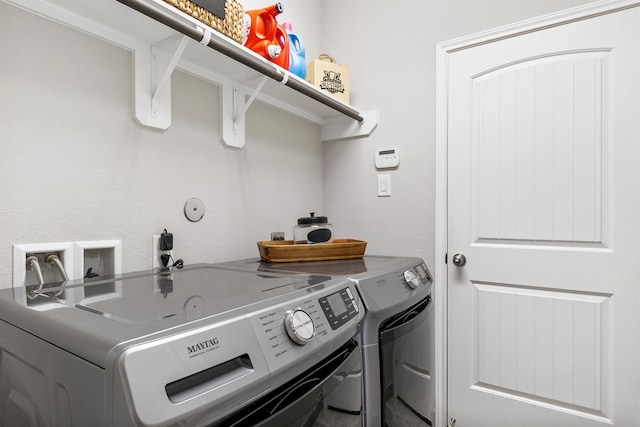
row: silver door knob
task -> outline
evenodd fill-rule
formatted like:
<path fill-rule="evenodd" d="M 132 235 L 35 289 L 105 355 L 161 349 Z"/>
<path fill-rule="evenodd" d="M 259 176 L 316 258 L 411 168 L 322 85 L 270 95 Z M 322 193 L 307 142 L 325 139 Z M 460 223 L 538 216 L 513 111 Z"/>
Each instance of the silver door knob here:
<path fill-rule="evenodd" d="M 465 265 L 466 263 L 466 257 L 462 254 L 455 254 L 452 259 L 453 264 L 458 267 L 461 267 Z"/>

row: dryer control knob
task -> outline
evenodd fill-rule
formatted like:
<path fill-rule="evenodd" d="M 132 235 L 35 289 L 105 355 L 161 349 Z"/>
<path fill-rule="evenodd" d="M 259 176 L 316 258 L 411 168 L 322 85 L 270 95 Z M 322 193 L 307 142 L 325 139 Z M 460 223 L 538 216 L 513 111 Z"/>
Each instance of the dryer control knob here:
<path fill-rule="evenodd" d="M 304 345 L 315 337 L 315 327 L 312 319 L 308 313 L 299 308 L 294 310 L 289 310 L 285 313 L 284 326 L 288 335 L 293 342 L 299 345 Z"/>
<path fill-rule="evenodd" d="M 415 289 L 421 284 L 420 280 L 413 270 L 406 270 L 403 274 L 406 283 L 411 289 Z"/>

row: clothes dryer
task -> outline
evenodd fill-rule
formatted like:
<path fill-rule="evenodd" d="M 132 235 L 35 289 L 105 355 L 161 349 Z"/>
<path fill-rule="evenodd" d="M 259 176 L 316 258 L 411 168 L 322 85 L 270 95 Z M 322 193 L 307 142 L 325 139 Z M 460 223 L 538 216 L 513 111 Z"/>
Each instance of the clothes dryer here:
<path fill-rule="evenodd" d="M 355 285 L 366 309 L 365 316 L 361 324 L 359 340 L 363 359 L 363 372 L 352 373 L 341 386 L 339 402 L 332 402 L 332 409 L 348 413 L 361 412 L 365 427 L 396 427 L 433 425 L 435 404 L 434 363 L 434 340 L 433 279 L 423 259 L 410 257 L 366 256 L 361 259 L 282 263 L 266 263 L 257 258 L 226 263 L 234 268 L 242 268 L 260 272 L 303 273 L 326 279 L 346 278 Z M 361 399 L 364 405 L 359 409 L 355 407 Z"/>

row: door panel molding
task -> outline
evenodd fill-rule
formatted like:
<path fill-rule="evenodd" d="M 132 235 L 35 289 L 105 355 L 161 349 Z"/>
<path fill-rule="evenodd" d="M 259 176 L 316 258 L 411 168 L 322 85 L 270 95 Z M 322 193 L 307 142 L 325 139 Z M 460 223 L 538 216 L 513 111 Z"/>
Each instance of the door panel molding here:
<path fill-rule="evenodd" d="M 607 164 L 603 165 L 603 150 L 608 150 L 609 142 L 602 130 L 608 128 L 607 106 L 610 101 L 610 49 L 592 49 L 556 53 L 528 58 L 481 73 L 472 78 L 473 90 L 473 196 L 473 241 L 508 239 L 513 243 L 535 241 L 550 244 L 571 242 L 601 244 L 611 232 L 603 222 L 603 210 L 608 211 L 610 207 L 608 192 L 602 186 L 603 174 L 611 171 Z M 561 116 L 563 120 L 553 120 L 554 115 Z"/>
<path fill-rule="evenodd" d="M 561 411 L 571 410 L 573 414 L 590 418 L 597 417 L 609 420 L 610 409 L 608 404 L 611 400 L 609 384 L 611 368 L 608 360 L 601 357 L 610 349 L 610 332 L 605 325 L 610 324 L 611 302 L 612 295 L 587 292 L 567 291 L 501 283 L 472 282 L 470 288 L 472 295 L 472 329 L 478 333 L 472 338 L 474 342 L 473 372 L 472 387 L 482 391 L 499 392 L 510 399 L 523 400 L 538 406 L 542 405 Z"/>

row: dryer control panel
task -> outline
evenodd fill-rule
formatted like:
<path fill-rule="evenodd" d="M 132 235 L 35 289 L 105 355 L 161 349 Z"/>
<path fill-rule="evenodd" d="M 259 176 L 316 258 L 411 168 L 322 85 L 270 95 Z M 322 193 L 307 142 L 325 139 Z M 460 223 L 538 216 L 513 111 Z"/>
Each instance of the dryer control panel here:
<path fill-rule="evenodd" d="M 433 279 L 426 265 L 421 260 L 417 262 L 407 262 L 405 266 L 399 265 L 395 270 L 378 274 L 365 275 L 352 279 L 358 282 L 358 290 L 367 311 L 371 313 L 392 312 L 406 308 L 413 302 L 425 298 L 432 290 Z"/>

